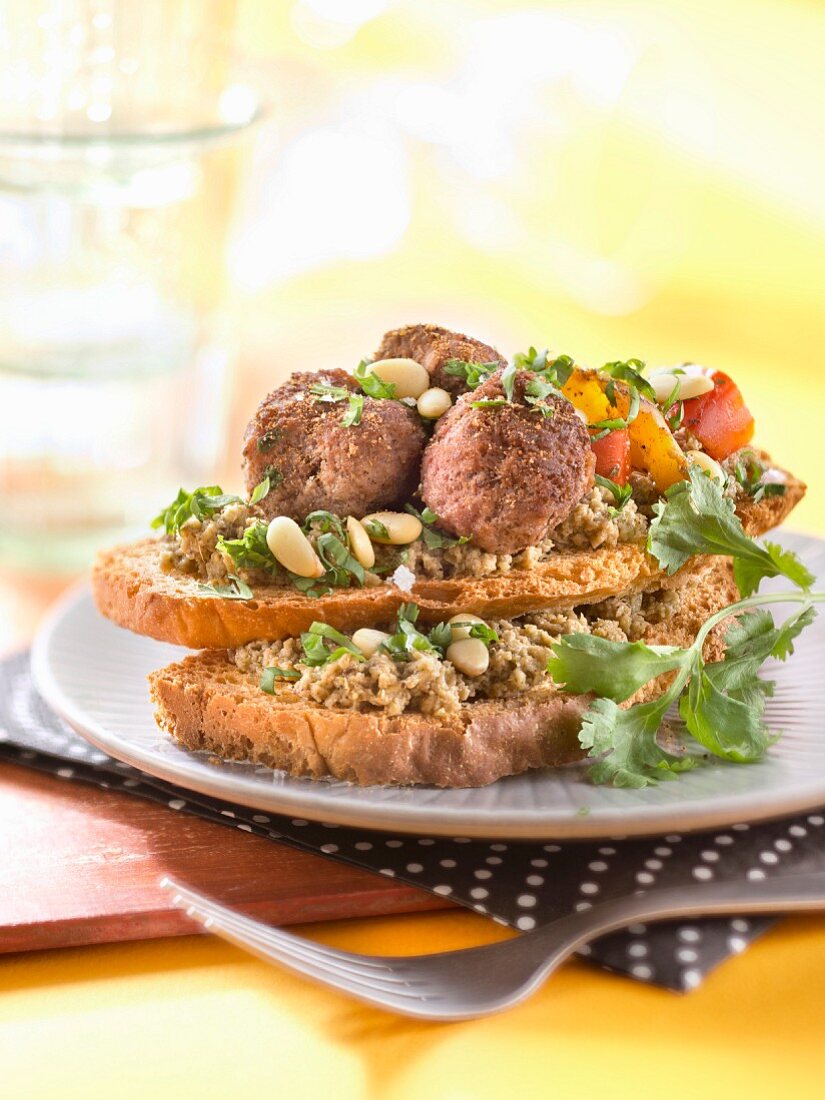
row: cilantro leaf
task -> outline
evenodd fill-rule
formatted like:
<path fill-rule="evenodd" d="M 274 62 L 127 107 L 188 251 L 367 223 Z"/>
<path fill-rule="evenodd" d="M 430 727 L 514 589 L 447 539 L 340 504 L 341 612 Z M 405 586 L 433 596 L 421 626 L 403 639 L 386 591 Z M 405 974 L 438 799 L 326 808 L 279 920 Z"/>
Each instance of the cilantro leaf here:
<path fill-rule="evenodd" d="M 727 555 L 733 558 L 734 574 L 741 595 L 748 596 L 757 590 L 762 579 L 783 575 L 800 588 L 808 589 L 813 582 L 813 576 L 794 553 L 771 543 L 760 545 L 746 534 L 729 498 L 724 496 L 721 485 L 694 466 L 689 469 L 689 480 L 677 483 L 667 491 L 665 501 L 654 504 L 655 516 L 649 530 L 647 549 L 671 575 L 695 554 Z"/>
<path fill-rule="evenodd" d="M 558 683 L 564 685 L 564 690 L 579 694 L 591 692 L 618 702 L 624 701 L 650 681 L 663 673 L 683 666 L 686 661 L 685 651 L 676 647 L 650 646 L 640 641 L 632 643 L 621 643 L 590 634 L 578 633 L 564 636 L 554 643 L 547 668 L 552 678 Z"/>
<path fill-rule="evenodd" d="M 678 773 L 695 766 L 695 757 L 673 755 L 662 748 L 657 741 L 657 734 L 670 701 L 656 700 L 624 710 L 611 700 L 598 697 L 585 713 L 579 738 L 581 744 L 592 757 L 601 757 L 590 769 L 590 776 L 595 783 L 627 788 L 642 788 L 661 779 L 672 779 Z"/>
<path fill-rule="evenodd" d="M 744 599 L 709 616 L 689 648 L 647 646 L 643 643 L 616 643 L 586 635 L 567 635 L 555 642 L 547 671 L 566 690 L 581 694 L 592 692 L 600 695 L 585 714 L 579 742 L 598 760 L 590 772 L 594 781 L 623 786 L 643 786 L 695 764 L 695 756 L 673 757 L 656 741 L 669 706 L 678 700 L 680 715 L 693 741 L 717 757 L 742 764 L 759 759 L 775 738 L 764 722 L 765 700 L 773 693 L 773 684 L 757 675 L 764 660 L 770 656 L 783 660 L 792 653 L 794 640 L 814 619 L 813 602 L 825 602 L 825 593 L 788 592 Z M 732 616 L 737 616 L 727 629 L 725 659 L 705 665 L 702 655 L 703 644 L 712 627 Z M 647 683 L 666 672 L 676 672 L 667 691 L 656 700 L 623 708 L 617 706 Z M 804 606 L 778 627 L 761 604 L 799 602 Z"/>

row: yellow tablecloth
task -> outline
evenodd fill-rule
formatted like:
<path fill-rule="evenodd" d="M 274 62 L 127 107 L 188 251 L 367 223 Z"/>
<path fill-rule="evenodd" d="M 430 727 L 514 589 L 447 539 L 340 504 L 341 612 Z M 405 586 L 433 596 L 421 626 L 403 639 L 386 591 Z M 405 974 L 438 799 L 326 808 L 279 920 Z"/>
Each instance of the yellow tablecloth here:
<path fill-rule="evenodd" d="M 0 1093 L 11 1100 L 48 1098 L 253 1097 L 408 1100 L 500 1100 L 505 1097 L 667 1098 L 775 1098 L 787 1092 L 797 1100 L 823 1096 L 821 1041 L 825 1028 L 825 920 L 791 919 L 713 974 L 702 989 L 682 996 L 602 973 L 582 963 L 569 964 L 529 1002 L 504 1016 L 452 1025 L 430 1025 L 389 1016 L 267 966 L 222 943 L 205 937 L 4 958 L 0 969 Z M 506 933 L 471 913 L 440 914 L 316 925 L 310 932 L 338 946 L 369 951 L 439 950 L 499 938 Z"/>

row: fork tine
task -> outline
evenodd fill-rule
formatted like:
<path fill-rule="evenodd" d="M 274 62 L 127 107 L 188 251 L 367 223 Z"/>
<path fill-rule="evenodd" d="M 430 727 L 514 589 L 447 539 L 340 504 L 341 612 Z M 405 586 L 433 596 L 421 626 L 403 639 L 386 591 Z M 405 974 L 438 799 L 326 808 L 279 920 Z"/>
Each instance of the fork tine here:
<path fill-rule="evenodd" d="M 361 964 L 361 957 L 322 946 L 243 917 L 166 878 L 160 885 L 174 891 L 173 904 L 185 908 L 189 916 L 200 921 L 214 933 L 229 941 L 270 961 L 274 960 L 296 971 L 380 1005 L 385 1005 L 390 998 L 424 1000 L 423 991 L 415 991 L 411 986 L 428 984 L 415 979 L 411 982 L 388 966 L 382 965 L 377 973 L 368 957 L 363 962 L 370 964 L 369 969 Z"/>

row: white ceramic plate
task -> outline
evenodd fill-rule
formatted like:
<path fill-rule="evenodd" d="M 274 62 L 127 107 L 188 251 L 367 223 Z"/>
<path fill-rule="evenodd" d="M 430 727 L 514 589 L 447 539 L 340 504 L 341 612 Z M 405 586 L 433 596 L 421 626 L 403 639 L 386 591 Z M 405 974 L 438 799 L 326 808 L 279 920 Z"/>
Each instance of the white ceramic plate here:
<path fill-rule="evenodd" d="M 359 827 L 437 835 L 534 839 L 583 838 L 652 834 L 707 828 L 801 811 L 825 804 L 825 734 L 821 696 L 825 664 L 825 613 L 802 635 L 793 658 L 768 670 L 778 687 L 768 706 L 769 722 L 782 736 L 763 763 L 748 766 L 719 764 L 697 769 L 674 781 L 639 790 L 593 787 L 579 765 L 504 779 L 486 788 L 466 790 L 359 788 L 342 783 L 296 779 L 248 763 L 211 764 L 206 755 L 181 749 L 156 727 L 145 681 L 145 674 L 183 656 L 184 651 L 119 629 L 97 614 L 87 587 L 68 595 L 55 609 L 36 639 L 32 660 L 36 684 L 48 703 L 84 737 L 112 756 L 183 787 L 265 811 Z M 782 541 L 798 551 L 821 578 L 825 572 L 825 540 L 787 534 Z M 781 605 L 772 608 L 778 619 L 790 609 Z"/>

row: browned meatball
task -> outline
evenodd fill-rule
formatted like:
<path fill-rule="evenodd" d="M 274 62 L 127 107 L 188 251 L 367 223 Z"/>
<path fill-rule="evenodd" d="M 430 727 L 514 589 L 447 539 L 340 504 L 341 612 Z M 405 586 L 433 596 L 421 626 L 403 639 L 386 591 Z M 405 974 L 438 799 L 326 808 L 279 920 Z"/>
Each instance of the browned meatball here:
<path fill-rule="evenodd" d="M 587 430 L 568 399 L 551 394 L 539 402 L 554 411 L 547 416 L 525 400 L 525 388 L 535 376 L 531 372 L 519 371 L 514 378 L 513 402 L 490 408 L 473 408 L 473 402 L 503 398 L 500 370 L 475 391 L 464 395 L 441 419 L 423 459 L 421 494 L 426 504 L 440 517 L 440 525 L 456 535 L 471 536 L 475 545 L 487 552 L 514 553 L 540 541 L 549 530 L 563 521 L 593 482 L 594 461 Z"/>
<path fill-rule="evenodd" d="M 465 392 L 467 388 L 463 378 L 447 374 L 443 370 L 444 364 L 452 358 L 475 363 L 496 363 L 505 367 L 506 362 L 496 349 L 462 334 L 453 332 L 435 325 L 420 324 L 405 327 L 387 332 L 374 356 L 374 360 L 401 357 L 414 359 L 426 368 L 432 379 L 432 385 L 440 387 L 455 395 Z"/>
<path fill-rule="evenodd" d="M 313 510 L 322 509 L 342 515 L 360 516 L 372 510 L 397 506 L 406 501 L 417 485 L 426 435 L 416 411 L 394 400 L 381 400 L 364 396 L 360 423 L 348 427 L 342 423 L 349 404 L 314 399 L 309 386 L 321 382 L 360 394 L 358 383 L 343 370 L 331 370 L 317 373 L 296 373 L 262 402 L 246 430 L 243 453 L 245 482 L 249 491 L 268 475 L 273 486 L 260 504 L 267 516 L 286 515 L 301 522 Z"/>

